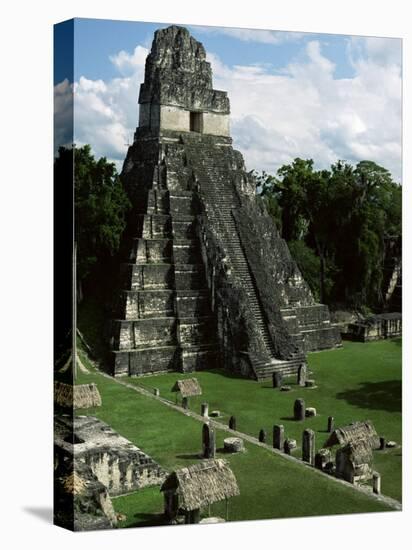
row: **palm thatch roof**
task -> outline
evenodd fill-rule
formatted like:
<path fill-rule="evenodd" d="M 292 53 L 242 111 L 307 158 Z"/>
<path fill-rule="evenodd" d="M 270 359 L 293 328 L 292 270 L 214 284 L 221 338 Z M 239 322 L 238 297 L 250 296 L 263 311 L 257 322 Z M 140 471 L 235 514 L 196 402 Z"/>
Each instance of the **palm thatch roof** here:
<path fill-rule="evenodd" d="M 338 461 L 338 454 L 343 454 L 352 462 L 355 467 L 360 466 L 366 464 L 370 465 L 373 460 L 373 455 L 372 450 L 367 440 L 363 439 L 351 442 L 346 445 L 337 451 L 337 463 Z"/>
<path fill-rule="evenodd" d="M 196 378 L 192 378 L 188 379 L 177 380 L 172 388 L 171 392 L 180 392 L 182 397 L 187 397 L 201 395 L 202 391 L 199 383 Z"/>
<path fill-rule="evenodd" d="M 228 465 L 227 461 L 220 459 L 211 459 L 209 460 L 204 460 L 196 464 L 172 472 L 166 479 L 161 488 L 161 491 L 165 492 L 171 491 L 177 494 L 179 498 L 179 508 L 184 511 L 190 511 L 199 509 L 203 506 L 235 496 L 239 495 L 239 488 L 234 474 Z"/>
<path fill-rule="evenodd" d="M 372 450 L 379 447 L 379 437 L 371 421 L 367 420 L 365 421 L 351 423 L 350 425 L 338 428 L 333 431 L 324 445 L 326 447 L 331 447 L 338 444 L 341 445 L 346 445 L 350 443 L 355 443 L 361 440 L 365 440 Z"/>
<path fill-rule="evenodd" d="M 102 403 L 100 394 L 95 383 L 78 385 L 66 384 L 55 380 L 54 387 L 54 399 L 57 405 L 66 408 L 72 408 L 76 409 L 83 408 L 96 407 L 101 406 Z"/>

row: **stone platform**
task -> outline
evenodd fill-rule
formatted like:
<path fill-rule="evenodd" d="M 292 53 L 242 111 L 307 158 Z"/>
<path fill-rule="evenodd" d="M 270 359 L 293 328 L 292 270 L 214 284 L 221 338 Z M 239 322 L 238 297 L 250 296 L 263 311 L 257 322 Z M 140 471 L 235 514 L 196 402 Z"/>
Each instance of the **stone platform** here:
<path fill-rule="evenodd" d="M 106 487 L 110 496 L 119 495 L 134 491 L 147 486 L 160 485 L 165 477 L 166 473 L 153 459 L 128 440 L 116 432 L 108 425 L 94 417 L 84 416 L 73 417 L 64 415 L 55 417 L 55 453 L 57 458 L 67 457 L 87 465 L 100 483 Z"/>

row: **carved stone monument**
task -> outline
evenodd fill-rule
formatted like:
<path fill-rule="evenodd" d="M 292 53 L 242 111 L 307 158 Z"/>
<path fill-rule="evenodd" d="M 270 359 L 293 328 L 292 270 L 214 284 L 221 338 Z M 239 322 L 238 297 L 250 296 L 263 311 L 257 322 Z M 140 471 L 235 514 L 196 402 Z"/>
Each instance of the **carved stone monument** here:
<path fill-rule="evenodd" d="M 315 451 L 315 432 L 310 429 L 305 429 L 303 433 L 302 440 L 302 461 L 310 463 L 308 464 L 314 465 Z"/>
<path fill-rule="evenodd" d="M 202 440 L 203 458 L 215 458 L 216 449 L 215 432 L 213 428 L 209 424 L 205 423 L 202 429 Z"/>
<path fill-rule="evenodd" d="M 283 449 L 284 443 L 284 426 L 282 425 L 274 425 L 273 428 L 273 447 L 280 450 Z"/>
<path fill-rule="evenodd" d="M 305 387 L 305 385 L 307 377 L 307 366 L 304 364 L 303 364 L 299 366 L 298 373 L 297 382 L 299 386 Z"/>
<path fill-rule="evenodd" d="M 304 399 L 300 398 L 295 400 L 294 407 L 294 419 L 298 421 L 301 421 L 305 419 L 305 412 L 306 412 Z"/>

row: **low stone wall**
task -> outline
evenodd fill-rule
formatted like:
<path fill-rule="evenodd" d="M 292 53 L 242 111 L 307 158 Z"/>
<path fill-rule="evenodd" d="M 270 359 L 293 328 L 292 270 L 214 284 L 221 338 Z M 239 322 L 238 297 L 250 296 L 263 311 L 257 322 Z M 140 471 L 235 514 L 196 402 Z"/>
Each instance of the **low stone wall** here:
<path fill-rule="evenodd" d="M 305 352 L 315 351 L 327 349 L 330 349 L 341 346 L 341 337 L 338 328 L 333 326 L 309 330 L 302 330 L 301 333 L 303 337 L 303 345 Z"/>

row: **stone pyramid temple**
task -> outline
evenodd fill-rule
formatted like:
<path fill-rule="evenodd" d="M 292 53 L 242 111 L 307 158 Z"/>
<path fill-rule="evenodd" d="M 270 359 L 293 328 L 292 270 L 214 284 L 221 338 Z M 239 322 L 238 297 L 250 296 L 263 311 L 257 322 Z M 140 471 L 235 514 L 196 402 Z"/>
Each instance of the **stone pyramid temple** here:
<path fill-rule="evenodd" d="M 129 225 L 130 256 L 122 268 L 121 287 L 112 324 L 112 375 L 141 375 L 172 370 L 186 372 L 218 367 L 260 380 L 270 376 L 276 371 L 291 375 L 306 361 L 305 352 L 340 346 L 340 332 L 331 324 L 328 307 L 317 303 L 272 220 L 255 195 L 255 183 L 251 174 L 246 171 L 242 155 L 231 147 L 229 99 L 226 92 L 213 89 L 211 67 L 202 44 L 193 38 L 185 28 L 173 26 L 156 31 L 145 68 L 145 78 L 139 94 L 140 111 L 138 127 L 124 163 L 121 178 L 133 205 L 133 211 Z"/>

